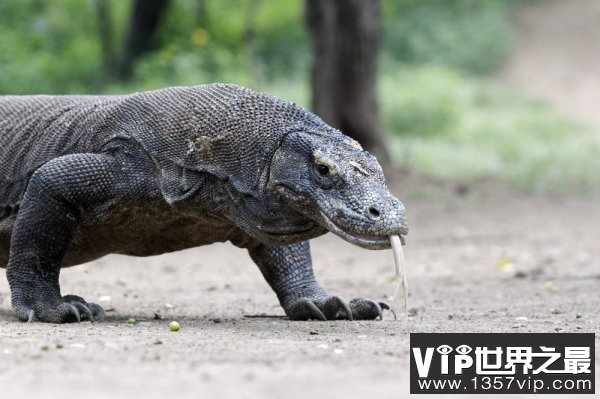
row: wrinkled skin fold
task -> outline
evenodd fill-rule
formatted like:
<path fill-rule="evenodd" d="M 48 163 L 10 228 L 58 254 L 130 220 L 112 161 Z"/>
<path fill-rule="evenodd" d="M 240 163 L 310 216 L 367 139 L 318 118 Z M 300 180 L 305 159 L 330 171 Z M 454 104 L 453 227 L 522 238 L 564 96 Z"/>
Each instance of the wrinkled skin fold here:
<path fill-rule="evenodd" d="M 360 145 L 303 108 L 271 96 L 233 85 L 214 84 L 192 87 L 178 87 L 123 96 L 0 96 L 0 265 L 6 266 L 14 312 L 20 320 L 60 323 L 102 318 L 103 308 L 75 295 L 62 295 L 59 284 L 60 269 L 89 261 L 111 253 L 147 256 L 225 241 L 246 249 L 277 296 L 286 314 L 293 320 L 380 319 L 386 303 L 360 298 L 347 301 L 338 296 L 327 294 L 314 277 L 308 240 L 330 231 L 353 244 L 370 249 L 389 248 L 388 236 L 408 233 L 404 206 L 388 192 L 380 165 Z"/>

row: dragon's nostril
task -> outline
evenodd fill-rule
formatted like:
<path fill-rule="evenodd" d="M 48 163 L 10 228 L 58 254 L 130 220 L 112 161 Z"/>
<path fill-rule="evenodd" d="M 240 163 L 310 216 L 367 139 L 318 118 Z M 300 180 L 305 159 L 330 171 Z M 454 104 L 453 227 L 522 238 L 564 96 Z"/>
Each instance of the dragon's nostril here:
<path fill-rule="evenodd" d="M 374 218 L 378 218 L 380 217 L 380 213 L 376 208 L 372 207 L 370 207 L 369 210 L 370 215 Z"/>

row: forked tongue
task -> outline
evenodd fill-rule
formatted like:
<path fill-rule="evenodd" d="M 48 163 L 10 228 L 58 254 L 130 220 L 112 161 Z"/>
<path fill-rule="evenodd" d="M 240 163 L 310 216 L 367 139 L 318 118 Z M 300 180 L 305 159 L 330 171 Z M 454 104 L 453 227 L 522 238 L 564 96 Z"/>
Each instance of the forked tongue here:
<path fill-rule="evenodd" d="M 395 306 L 396 300 L 401 286 L 402 287 L 404 299 L 404 315 L 407 320 L 408 318 L 408 286 L 405 271 L 405 261 L 401 241 L 399 235 L 390 235 L 389 238 L 392 249 L 394 255 L 396 279 L 395 289 L 391 301 L 392 310 Z"/>

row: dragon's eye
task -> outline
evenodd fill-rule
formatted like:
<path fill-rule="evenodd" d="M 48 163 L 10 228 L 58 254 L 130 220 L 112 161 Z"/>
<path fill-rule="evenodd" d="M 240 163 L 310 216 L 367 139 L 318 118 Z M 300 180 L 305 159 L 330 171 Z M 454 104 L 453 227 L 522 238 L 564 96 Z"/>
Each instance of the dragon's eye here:
<path fill-rule="evenodd" d="M 320 164 L 318 165 L 317 166 L 317 170 L 320 176 L 325 176 L 329 174 L 329 169 L 326 165 Z"/>

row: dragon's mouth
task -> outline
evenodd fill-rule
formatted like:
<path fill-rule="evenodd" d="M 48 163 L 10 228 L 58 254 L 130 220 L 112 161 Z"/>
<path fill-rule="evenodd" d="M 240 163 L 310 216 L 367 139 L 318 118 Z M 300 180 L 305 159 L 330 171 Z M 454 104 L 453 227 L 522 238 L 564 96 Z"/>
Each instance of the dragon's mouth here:
<path fill-rule="evenodd" d="M 281 226 L 283 227 L 271 227 L 259 226 L 260 230 L 270 235 L 275 236 L 289 236 L 304 235 L 318 229 L 323 229 L 320 225 L 314 223 L 310 223 L 303 226 L 297 227 Z"/>
<path fill-rule="evenodd" d="M 328 230 L 345 240 L 355 245 L 368 249 L 388 249 L 392 247 L 388 236 L 367 235 L 353 232 L 346 231 L 334 223 L 328 216 L 321 212 L 321 216 Z M 404 238 L 400 236 L 402 242 L 404 245 Z"/>

